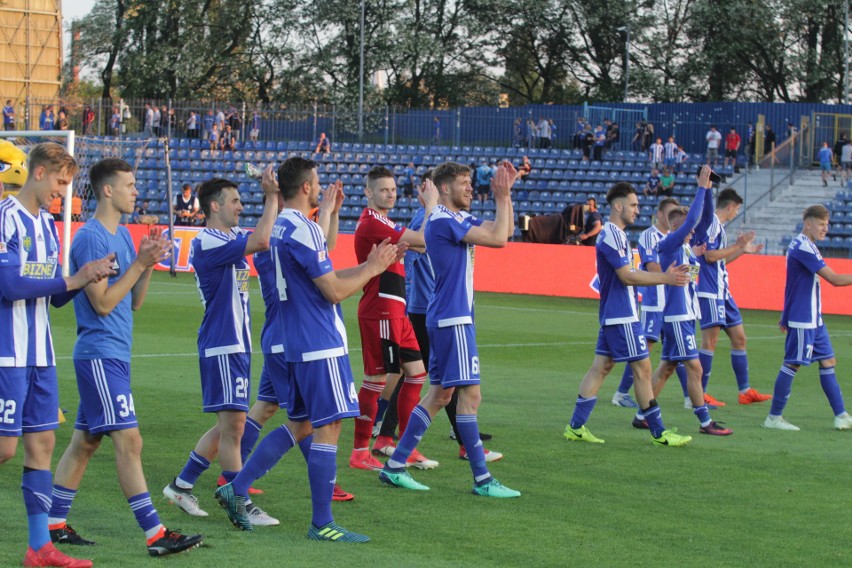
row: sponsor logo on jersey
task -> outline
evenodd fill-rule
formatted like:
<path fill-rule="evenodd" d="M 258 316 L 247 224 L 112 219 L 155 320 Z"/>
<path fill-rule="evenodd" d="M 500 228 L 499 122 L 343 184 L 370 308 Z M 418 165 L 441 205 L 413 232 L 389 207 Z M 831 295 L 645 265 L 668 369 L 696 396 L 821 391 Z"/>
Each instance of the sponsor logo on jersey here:
<path fill-rule="evenodd" d="M 55 268 L 55 262 L 26 262 L 22 268 L 22 276 L 40 279 L 48 279 L 53 277 Z"/>
<path fill-rule="evenodd" d="M 249 293 L 249 279 L 250 271 L 247 269 L 236 269 L 236 277 L 237 289 L 239 293 Z"/>

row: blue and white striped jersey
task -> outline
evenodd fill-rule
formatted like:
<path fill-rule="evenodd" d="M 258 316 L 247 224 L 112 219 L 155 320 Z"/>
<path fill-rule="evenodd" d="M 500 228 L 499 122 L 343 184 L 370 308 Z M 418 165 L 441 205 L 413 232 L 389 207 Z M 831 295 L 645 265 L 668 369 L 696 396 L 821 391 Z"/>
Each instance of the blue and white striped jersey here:
<path fill-rule="evenodd" d="M 261 333 L 261 348 L 263 354 L 284 353 L 282 321 L 279 314 L 280 303 L 275 283 L 276 274 L 275 270 L 276 266 L 273 256 L 272 248 L 265 251 L 258 252 L 253 255 L 253 262 L 258 274 L 258 279 L 265 308 L 265 318 Z"/>
<path fill-rule="evenodd" d="M 700 259 L 700 276 L 698 284 L 698 297 L 725 299 L 730 296 L 728 275 L 725 260 L 721 259 L 716 262 L 707 262 L 702 255 Z M 718 217 L 714 214 L 711 222 L 704 235 L 696 235 L 695 242 L 706 242 L 708 250 L 719 250 L 727 247 L 727 235 L 724 227 Z"/>
<path fill-rule="evenodd" d="M 640 270 L 647 270 L 645 267 L 647 263 L 653 262 L 659 264 L 660 262 L 657 248 L 658 244 L 666 235 L 653 225 L 641 233 L 639 240 Z M 658 312 L 663 311 L 665 300 L 664 285 L 653 286 L 640 287 L 640 292 L 642 295 L 642 300 L 641 307 L 643 311 L 650 312 Z M 664 269 L 668 267 L 661 267 Z"/>
<path fill-rule="evenodd" d="M 601 326 L 638 322 L 635 291 L 633 286 L 625 286 L 619 278 L 616 271 L 625 266 L 632 266 L 633 256 L 629 242 L 624 231 L 611 222 L 607 222 L 599 234 L 596 244 L 596 260 L 600 294 L 599 321 Z"/>
<path fill-rule="evenodd" d="M 780 325 L 790 328 L 813 329 L 823 324 L 821 314 L 821 295 L 819 270 L 826 266 L 822 256 L 815 244 L 803 234 L 799 234 L 789 245 L 787 253 L 784 305 L 780 321 Z"/>
<path fill-rule="evenodd" d="M 205 227 L 192 242 L 189 261 L 194 270 L 197 284 L 205 310 L 198 336 L 199 356 L 204 357 L 251 352 L 249 293 L 249 266 L 245 256 L 248 233 L 235 226 L 228 233 Z"/>
<path fill-rule="evenodd" d="M 706 205 L 707 188 L 699 187 L 686 218 L 678 229 L 669 233 L 658 243 L 658 251 L 661 267 L 667 268 L 673 263 L 677 266 L 688 264 L 690 268 L 691 279 L 689 284 L 683 287 L 665 285 L 665 294 L 664 320 L 668 322 L 679 321 L 693 321 L 701 315 L 696 293 L 696 281 L 700 270 L 698 260 L 695 256 L 690 245 L 685 241 L 696 227 L 701 219 Z"/>
<path fill-rule="evenodd" d="M 52 216 L 42 209 L 37 216 L 31 215 L 14 196 L 0 202 L 0 265 L 7 267 L 19 267 L 21 277 L 46 280 L 55 278 L 59 264 L 59 239 Z M 0 294 L 0 367 L 26 367 L 30 366 L 45 367 L 56 366 L 49 319 L 49 307 L 50 297 L 44 297 L 11 301 Z"/>

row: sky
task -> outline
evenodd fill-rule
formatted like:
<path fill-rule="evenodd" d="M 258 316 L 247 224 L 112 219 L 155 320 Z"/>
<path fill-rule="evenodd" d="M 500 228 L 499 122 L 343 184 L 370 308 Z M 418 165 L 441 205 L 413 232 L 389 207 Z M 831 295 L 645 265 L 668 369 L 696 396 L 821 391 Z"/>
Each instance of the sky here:
<path fill-rule="evenodd" d="M 89 13 L 94 4 L 94 0 L 62 0 L 62 12 L 64 24 L 68 24 L 71 20 L 80 18 Z"/>

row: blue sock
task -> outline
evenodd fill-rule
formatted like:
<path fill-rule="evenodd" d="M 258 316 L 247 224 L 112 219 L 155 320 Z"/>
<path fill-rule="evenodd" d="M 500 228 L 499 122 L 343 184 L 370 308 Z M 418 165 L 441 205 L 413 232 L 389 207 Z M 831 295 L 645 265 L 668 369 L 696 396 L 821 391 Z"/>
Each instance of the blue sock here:
<path fill-rule="evenodd" d="M 703 350 L 699 350 L 699 361 L 701 364 L 703 372 L 702 379 L 702 387 L 704 392 L 706 393 L 709 380 L 712 369 L 714 355 L 714 351 Z"/>
<path fill-rule="evenodd" d="M 634 378 L 631 365 L 627 363 L 624 370 L 621 381 L 618 387 L 617 392 L 623 394 L 628 394 L 630 389 L 633 385 Z"/>
<path fill-rule="evenodd" d="M 797 371 L 786 366 L 782 365 L 776 379 L 771 406 L 769 414 L 775 416 L 781 416 L 786 405 L 792 389 L 792 383 Z"/>
<path fill-rule="evenodd" d="M 128 502 L 139 526 L 146 534 L 146 536 L 154 536 L 147 534 L 153 529 L 158 528 L 161 524 L 157 511 L 154 507 L 149 493 L 145 492 L 128 498 Z"/>
<path fill-rule="evenodd" d="M 748 365 L 748 358 L 745 350 L 731 350 L 731 361 L 739 391 L 744 392 L 750 388 Z"/>
<path fill-rule="evenodd" d="M 313 443 L 310 449 L 308 464 L 308 475 L 311 489 L 312 511 L 312 522 L 315 527 L 320 528 L 330 523 L 333 519 L 331 508 L 333 490 L 337 471 L 336 459 L 338 446 L 325 444 Z"/>
<path fill-rule="evenodd" d="M 310 448 L 313 441 L 313 434 L 311 434 L 298 443 L 299 448 L 302 453 L 306 463 L 308 461 L 310 453 Z"/>
<path fill-rule="evenodd" d="M 828 399 L 835 416 L 842 414 L 846 411 L 843 398 L 836 376 L 834 367 L 821 367 L 819 371 L 820 381 L 822 387 Z"/>
<path fill-rule="evenodd" d="M 702 405 L 694 408 L 693 411 L 700 423 L 702 427 L 709 425 L 712 421 L 710 417 L 709 410 L 706 404 Z"/>
<path fill-rule="evenodd" d="M 577 429 L 583 426 L 587 422 L 594 407 L 597 401 L 597 397 L 584 398 L 580 396 L 578 396 L 570 423 L 571 428 Z"/>
<path fill-rule="evenodd" d="M 249 455 L 256 444 L 263 426 L 252 418 L 247 417 L 243 434 L 240 445 L 241 463 L 246 464 Z"/>
<path fill-rule="evenodd" d="M 661 416 L 661 411 L 655 400 L 652 400 L 649 408 L 642 411 L 642 413 L 649 427 L 651 433 L 654 438 L 659 438 L 665 429 Z"/>
<path fill-rule="evenodd" d="M 682 363 L 678 363 L 675 369 L 678 378 L 682 388 L 684 399 L 689 397 L 687 385 L 687 380 L 688 374 L 686 368 Z"/>
<path fill-rule="evenodd" d="M 391 401 L 385 399 L 380 396 L 377 402 L 377 410 L 375 418 L 374 423 L 382 422 L 386 411 Z"/>
<path fill-rule="evenodd" d="M 271 468 L 275 466 L 285 453 L 291 449 L 296 443 L 292 434 L 286 427 L 282 425 L 269 432 L 258 445 L 239 473 L 234 477 L 233 486 L 235 495 L 248 496 L 248 490 L 252 483 L 267 473 Z"/>
<path fill-rule="evenodd" d="M 54 485 L 52 492 L 52 504 L 49 513 L 48 525 L 58 524 L 66 521 L 76 494 L 77 490 L 70 489 L 59 485 Z"/>
<path fill-rule="evenodd" d="M 477 416 L 476 414 L 457 414 L 456 418 L 457 422 L 457 427 L 463 444 L 468 454 L 470 465 L 476 485 L 485 483 L 491 479 L 491 475 L 487 468 L 485 459 L 484 448 L 479 435 Z"/>
<path fill-rule="evenodd" d="M 193 451 L 192 451 L 188 460 L 176 481 L 182 482 L 185 486 L 178 482 L 179 487 L 190 488 L 196 483 L 198 478 L 210 467 L 210 463 L 207 459 Z"/>
<path fill-rule="evenodd" d="M 399 441 L 391 457 L 386 464 L 388 468 L 396 470 L 404 469 L 406 461 L 428 428 L 431 423 L 431 419 L 427 410 L 422 406 L 418 404 L 411 413 L 408 426 Z"/>
<path fill-rule="evenodd" d="M 237 471 L 227 471 L 223 470 L 222 472 L 222 476 L 225 480 L 227 484 L 233 482 L 239 472 Z"/>
<path fill-rule="evenodd" d="M 23 493 L 23 498 L 27 515 L 29 531 L 28 544 L 33 550 L 38 551 L 46 544 L 51 542 L 48 525 L 48 514 L 51 507 L 52 485 L 52 473 L 48 470 L 36 470 L 25 467 L 23 472 L 21 488 Z"/>

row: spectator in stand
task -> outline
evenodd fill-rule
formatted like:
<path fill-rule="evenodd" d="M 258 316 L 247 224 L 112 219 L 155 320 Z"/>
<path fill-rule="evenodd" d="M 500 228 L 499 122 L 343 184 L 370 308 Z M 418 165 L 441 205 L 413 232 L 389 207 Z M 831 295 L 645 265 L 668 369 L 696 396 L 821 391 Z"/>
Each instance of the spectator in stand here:
<path fill-rule="evenodd" d="M 632 150 L 635 152 L 643 151 L 643 141 L 645 133 L 645 129 L 646 125 L 645 121 L 638 121 L 635 128 L 633 137 L 631 142 L 632 146 Z"/>
<path fill-rule="evenodd" d="M 583 231 L 578 237 L 578 244 L 585 246 L 595 246 L 598 233 L 602 230 L 603 225 L 602 216 L 598 211 L 596 205 L 596 199 L 590 196 L 587 200 L 587 209 Z"/>
<path fill-rule="evenodd" d="M 675 181 L 675 176 L 672 167 L 667 166 L 663 169 L 663 173 L 660 179 L 660 189 L 657 196 L 669 197 L 673 196 Z"/>
<path fill-rule="evenodd" d="M 845 187 L 847 183 L 852 175 L 852 142 L 847 140 L 841 149 L 840 157 L 841 177 L 841 186 Z"/>
<path fill-rule="evenodd" d="M 253 142 L 257 142 L 259 138 L 259 134 L 261 125 L 261 115 L 258 109 L 253 112 L 251 126 L 249 134 L 250 140 Z"/>
<path fill-rule="evenodd" d="M 85 136 L 89 136 L 93 134 L 93 127 L 95 120 L 95 114 L 91 106 L 87 104 L 84 108 L 82 116 L 82 134 Z"/>
<path fill-rule="evenodd" d="M 53 109 L 53 105 L 47 105 L 43 110 L 40 116 L 39 125 L 41 130 L 55 130 L 55 117 Z"/>
<path fill-rule="evenodd" d="M 835 158 L 837 162 L 837 168 L 842 172 L 842 150 L 846 143 L 846 132 L 841 132 L 838 139 L 835 143 L 833 149 Z M 836 182 L 836 175 L 834 179 Z"/>
<path fill-rule="evenodd" d="M 214 123 L 212 126 L 212 130 L 210 131 L 208 140 L 210 147 L 210 151 L 213 152 L 218 149 L 219 141 L 219 136 L 218 125 Z"/>
<path fill-rule="evenodd" d="M 551 147 L 555 147 L 557 138 L 557 131 L 555 122 L 551 119 L 548 119 L 548 123 L 550 128 L 551 136 Z"/>
<path fill-rule="evenodd" d="M 515 118 L 513 125 L 513 132 L 512 145 L 517 148 L 523 146 L 524 142 L 522 118 Z"/>
<path fill-rule="evenodd" d="M 174 201 L 173 208 L 175 216 L 174 224 L 182 226 L 190 226 L 194 224 L 194 220 L 200 210 L 199 200 L 193 192 L 192 187 L 189 183 L 182 184 L 182 193 L 175 196 Z"/>
<path fill-rule="evenodd" d="M 711 125 L 710 128 L 705 137 L 707 143 L 706 160 L 708 165 L 715 167 L 719 154 L 719 149 L 721 142 L 721 135 L 717 130 L 715 125 Z"/>
<path fill-rule="evenodd" d="M 314 153 L 330 153 L 331 146 L 330 145 L 330 140 L 326 136 L 325 132 L 321 132 L 319 139 L 314 150 Z"/>
<path fill-rule="evenodd" d="M 583 140 L 585 136 L 586 119 L 580 115 L 576 120 L 575 133 L 573 139 L 573 149 L 582 149 L 583 145 Z"/>
<path fill-rule="evenodd" d="M 403 171 L 401 178 L 401 183 L 403 191 L 403 195 L 407 197 L 412 197 L 414 194 L 414 185 L 415 167 L 412 161 L 407 166 Z"/>
<path fill-rule="evenodd" d="M 224 110 L 220 108 L 215 116 L 215 123 L 218 128 L 218 132 L 222 132 L 226 123 L 226 118 Z"/>
<path fill-rule="evenodd" d="M 727 167 L 730 159 L 733 168 L 736 172 L 737 155 L 741 144 L 741 138 L 734 127 L 731 127 L 725 141 L 725 152 L 724 167 Z"/>
<path fill-rule="evenodd" d="M 15 130 L 15 112 L 14 107 L 11 99 L 6 101 L 6 104 L 3 109 L 4 125 L 4 129 L 8 131 L 11 130 Z"/>
<path fill-rule="evenodd" d="M 441 141 L 441 124 L 439 116 L 433 116 L 433 143 L 436 145 L 440 145 Z"/>
<path fill-rule="evenodd" d="M 527 144 L 528 148 L 538 148 L 538 130 L 535 122 L 531 118 L 526 120 L 526 132 Z"/>
<path fill-rule="evenodd" d="M 772 165 L 777 164 L 777 160 L 775 154 L 776 135 L 770 124 L 766 124 L 764 132 L 764 155 L 770 155 L 770 160 Z"/>
<path fill-rule="evenodd" d="M 604 130 L 603 126 L 599 125 L 595 127 L 594 138 L 594 160 L 598 162 L 602 161 L 603 157 L 603 151 L 605 147 L 606 141 L 606 134 Z"/>
<path fill-rule="evenodd" d="M 175 137 L 178 135 L 177 122 L 177 118 L 176 113 L 174 108 L 168 108 L 168 124 L 169 128 L 167 132 L 169 137 Z"/>
<path fill-rule="evenodd" d="M 523 160 L 522 164 L 518 168 L 518 173 L 519 179 L 526 179 L 530 175 L 531 171 L 531 165 L 528 156 L 523 156 Z"/>
<path fill-rule="evenodd" d="M 670 136 L 664 145 L 664 153 L 663 162 L 664 166 L 674 169 L 677 162 L 677 157 L 678 147 L 673 136 Z"/>
<path fill-rule="evenodd" d="M 551 147 L 552 143 L 551 136 L 552 134 L 549 120 L 544 118 L 540 118 L 537 128 L 540 148 L 547 149 Z"/>
<path fill-rule="evenodd" d="M 124 102 L 123 98 L 120 98 L 118 107 L 119 111 L 120 119 L 120 134 L 122 135 L 126 133 L 126 122 L 129 121 L 132 115 L 129 106 Z"/>
<path fill-rule="evenodd" d="M 753 123 L 748 123 L 747 134 L 746 153 L 747 151 L 747 164 L 749 167 L 755 164 L 755 129 Z"/>
<path fill-rule="evenodd" d="M 75 192 L 73 196 L 72 195 L 71 206 L 72 206 L 71 217 L 72 222 L 83 222 L 82 199 L 80 194 Z"/>
<path fill-rule="evenodd" d="M 494 175 L 493 170 L 484 159 L 476 170 L 476 193 L 480 203 L 484 204 L 488 197 L 491 181 Z"/>
<path fill-rule="evenodd" d="M 239 110 L 232 106 L 229 111 L 228 123 L 231 127 L 235 140 L 240 140 L 241 132 L 243 124 L 243 120 Z"/>
<path fill-rule="evenodd" d="M 585 128 L 582 140 L 582 148 L 583 156 L 582 160 L 585 162 L 589 162 L 591 155 L 591 150 L 595 143 L 595 136 L 590 124 L 586 123 Z"/>
<path fill-rule="evenodd" d="M 606 133 L 606 143 L 605 147 L 609 150 L 618 145 L 620 140 L 620 131 L 619 126 L 617 122 L 611 122 L 607 128 Z"/>
<path fill-rule="evenodd" d="M 675 167 L 678 173 L 685 169 L 686 165 L 690 158 L 688 153 L 684 151 L 682 147 L 678 146 L 677 151 L 675 157 Z"/>
<path fill-rule="evenodd" d="M 57 116 L 56 125 L 56 129 L 64 131 L 69 129 L 69 124 L 65 112 L 60 110 Z"/>
<path fill-rule="evenodd" d="M 649 149 L 649 159 L 651 167 L 659 170 L 663 169 L 665 148 L 662 142 L 661 138 L 657 138 L 654 144 L 651 145 Z"/>
<path fill-rule="evenodd" d="M 648 151 L 655 137 L 655 130 L 653 124 L 647 121 L 644 128 L 644 134 L 642 140 L 642 151 Z"/>
<path fill-rule="evenodd" d="M 154 115 L 154 111 L 149 103 L 145 103 L 145 110 L 143 128 L 144 134 L 148 137 L 154 136 L 154 129 L 153 125 Z"/>
<path fill-rule="evenodd" d="M 118 105 L 112 108 L 112 112 L 109 123 L 109 131 L 112 136 L 119 136 L 121 132 L 121 116 Z"/>
<path fill-rule="evenodd" d="M 660 177 L 659 172 L 656 168 L 653 168 L 649 177 L 647 178 L 646 183 L 643 189 L 643 193 L 645 196 L 658 195 L 661 189 Z"/>
<path fill-rule="evenodd" d="M 152 105 L 153 116 L 152 119 L 152 132 L 155 137 L 160 137 L 162 134 L 161 124 L 165 117 L 163 115 L 160 110 L 156 105 Z"/>
<path fill-rule="evenodd" d="M 209 140 L 210 134 L 212 132 L 215 122 L 215 118 L 212 110 L 208 110 L 202 121 L 203 129 L 203 140 Z"/>
<path fill-rule="evenodd" d="M 226 124 L 221 136 L 220 143 L 220 149 L 224 151 L 225 150 L 233 151 L 235 148 L 235 135 L 230 124 Z"/>
<path fill-rule="evenodd" d="M 820 164 L 820 168 L 823 185 L 827 187 L 828 177 L 832 172 L 833 168 L 834 154 L 829 145 L 829 141 L 824 141 L 822 147 L 819 151 L 818 156 Z"/>
<path fill-rule="evenodd" d="M 198 134 L 199 118 L 195 111 L 191 110 L 189 115 L 187 119 L 185 124 L 187 133 L 187 137 L 191 139 L 198 139 Z"/>

